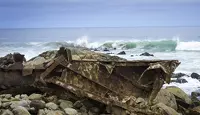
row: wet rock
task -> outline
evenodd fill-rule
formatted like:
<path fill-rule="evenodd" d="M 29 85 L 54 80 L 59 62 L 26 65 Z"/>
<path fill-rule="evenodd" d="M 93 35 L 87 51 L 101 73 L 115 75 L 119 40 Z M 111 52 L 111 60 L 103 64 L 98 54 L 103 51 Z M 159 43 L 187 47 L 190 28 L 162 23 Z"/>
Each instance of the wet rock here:
<path fill-rule="evenodd" d="M 67 115 L 76 115 L 78 113 L 77 110 L 76 110 L 72 108 L 65 108 L 64 110 Z"/>
<path fill-rule="evenodd" d="M 7 110 L 4 110 L 1 115 L 15 115 L 11 112 L 13 111 L 10 111 L 8 108 Z"/>
<path fill-rule="evenodd" d="M 61 109 L 62 107 L 63 111 L 65 108 L 72 108 L 73 107 L 73 103 L 71 101 L 63 100 L 59 100 L 60 104 L 61 105 L 59 105 Z"/>
<path fill-rule="evenodd" d="M 191 76 L 192 78 L 196 79 L 200 79 L 200 75 L 196 73 L 192 73 Z"/>
<path fill-rule="evenodd" d="M 124 51 L 122 51 L 117 54 L 118 55 L 126 55 L 126 52 Z"/>
<path fill-rule="evenodd" d="M 177 104 L 178 104 L 186 108 L 188 108 L 192 103 L 191 99 L 189 97 L 184 91 L 179 88 L 175 86 L 170 86 L 165 88 L 167 89 L 167 90 L 173 94 L 176 98 Z"/>
<path fill-rule="evenodd" d="M 26 108 L 19 106 L 14 109 L 13 110 L 14 115 L 31 115 Z"/>
<path fill-rule="evenodd" d="M 155 100 L 157 103 L 160 102 L 174 109 L 175 110 L 177 110 L 177 105 L 175 96 L 171 93 L 165 89 L 161 89 L 157 95 L 155 99 Z"/>
<path fill-rule="evenodd" d="M 159 103 L 155 105 L 152 107 L 152 109 L 157 110 L 161 109 L 161 110 L 163 114 L 164 115 L 181 115 L 181 114 L 177 112 L 172 108 L 169 107 L 162 103 Z"/>
<path fill-rule="evenodd" d="M 50 102 L 46 104 L 46 107 L 51 110 L 55 110 L 58 109 L 58 105 L 54 104 L 56 103 Z"/>
<path fill-rule="evenodd" d="M 189 78 L 189 76 L 183 73 L 173 73 L 172 76 L 172 78 L 180 78 L 184 76 L 188 76 Z"/>
<path fill-rule="evenodd" d="M 182 83 L 188 83 L 188 81 L 182 78 L 177 78 L 179 79 L 173 80 L 170 82 Z"/>
<path fill-rule="evenodd" d="M 41 100 L 42 99 L 42 95 L 40 94 L 31 94 L 28 98 L 28 99 L 33 100 Z"/>
<path fill-rule="evenodd" d="M 103 52 L 104 51 L 109 51 L 109 49 L 108 48 L 104 48 Z"/>
<path fill-rule="evenodd" d="M 81 101 L 76 101 L 73 105 L 74 108 L 79 109 L 83 106 L 83 103 L 79 102 Z"/>
<path fill-rule="evenodd" d="M 140 54 L 140 56 L 154 56 L 154 55 L 147 52 L 143 52 L 145 53 Z"/>
<path fill-rule="evenodd" d="M 95 51 L 99 51 L 96 47 L 94 50 Z"/>
<path fill-rule="evenodd" d="M 31 100 L 30 107 L 34 107 L 36 110 L 40 109 L 44 109 L 45 107 L 45 102 L 44 102 L 40 100 L 33 100 L 32 102 Z"/>

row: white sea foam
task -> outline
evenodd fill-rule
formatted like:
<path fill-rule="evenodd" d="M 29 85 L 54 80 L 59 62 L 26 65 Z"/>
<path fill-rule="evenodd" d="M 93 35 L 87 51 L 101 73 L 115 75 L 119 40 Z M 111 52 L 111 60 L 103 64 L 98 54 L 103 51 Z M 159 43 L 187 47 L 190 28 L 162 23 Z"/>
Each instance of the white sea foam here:
<path fill-rule="evenodd" d="M 188 42 L 179 42 L 176 48 L 176 50 L 180 50 L 191 51 L 200 51 L 200 42 L 192 41 Z"/>
<path fill-rule="evenodd" d="M 191 92 L 196 91 L 200 88 L 200 81 L 196 79 L 190 78 L 192 77 L 185 76 L 181 77 L 189 82 L 187 83 L 177 83 L 173 82 L 169 84 L 165 84 L 164 87 L 171 86 L 176 86 L 180 88 L 189 95 L 191 95 Z"/>

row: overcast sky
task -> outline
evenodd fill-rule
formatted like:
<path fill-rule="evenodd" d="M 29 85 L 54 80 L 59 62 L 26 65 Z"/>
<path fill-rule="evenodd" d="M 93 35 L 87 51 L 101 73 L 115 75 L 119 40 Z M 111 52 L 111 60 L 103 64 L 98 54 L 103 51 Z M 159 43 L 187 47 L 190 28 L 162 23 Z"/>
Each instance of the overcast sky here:
<path fill-rule="evenodd" d="M 200 26 L 200 0 L 0 0 L 0 28 L 38 28 L 61 27 L 124 27 L 147 26 Z"/>

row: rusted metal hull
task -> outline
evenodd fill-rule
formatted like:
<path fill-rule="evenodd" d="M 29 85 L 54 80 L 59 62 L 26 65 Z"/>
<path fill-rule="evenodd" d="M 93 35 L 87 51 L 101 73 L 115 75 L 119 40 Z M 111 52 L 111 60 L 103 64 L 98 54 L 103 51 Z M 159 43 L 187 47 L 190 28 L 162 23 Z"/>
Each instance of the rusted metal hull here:
<path fill-rule="evenodd" d="M 54 84 L 63 88 L 80 97 L 86 97 L 100 102 L 108 105 L 112 104 L 113 105 L 119 106 L 126 109 L 130 108 L 127 104 L 123 103 L 123 99 L 133 96 L 137 98 L 137 97 L 141 97 L 147 99 L 148 99 L 152 92 L 154 83 L 157 77 L 163 76 L 163 77 L 166 82 L 170 82 L 171 74 L 180 63 L 176 60 L 170 60 L 140 61 L 123 61 L 119 62 L 109 61 L 80 60 L 76 60 L 68 61 L 62 56 L 61 56 L 56 59 L 52 63 L 41 75 L 40 78 L 44 79 L 44 82 Z M 156 70 L 160 70 L 159 72 Z M 131 109 L 134 110 L 134 108 Z"/>

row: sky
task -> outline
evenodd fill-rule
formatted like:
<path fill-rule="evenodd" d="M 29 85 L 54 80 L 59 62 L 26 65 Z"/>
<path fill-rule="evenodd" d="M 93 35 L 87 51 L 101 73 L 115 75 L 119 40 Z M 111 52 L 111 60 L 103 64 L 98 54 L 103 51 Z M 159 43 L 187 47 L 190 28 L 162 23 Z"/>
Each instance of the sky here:
<path fill-rule="evenodd" d="M 127 27 L 150 26 L 200 26 L 200 0 L 0 0 L 0 28 L 41 28 L 64 27 Z"/>

